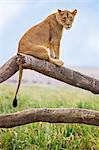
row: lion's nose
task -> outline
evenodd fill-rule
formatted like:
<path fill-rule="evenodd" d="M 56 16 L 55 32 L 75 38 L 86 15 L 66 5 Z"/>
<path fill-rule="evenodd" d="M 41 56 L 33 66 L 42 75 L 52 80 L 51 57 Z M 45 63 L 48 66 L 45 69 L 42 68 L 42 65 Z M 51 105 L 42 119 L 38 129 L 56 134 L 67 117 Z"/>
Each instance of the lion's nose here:
<path fill-rule="evenodd" d="M 69 24 L 67 24 L 67 25 L 69 29 Z"/>

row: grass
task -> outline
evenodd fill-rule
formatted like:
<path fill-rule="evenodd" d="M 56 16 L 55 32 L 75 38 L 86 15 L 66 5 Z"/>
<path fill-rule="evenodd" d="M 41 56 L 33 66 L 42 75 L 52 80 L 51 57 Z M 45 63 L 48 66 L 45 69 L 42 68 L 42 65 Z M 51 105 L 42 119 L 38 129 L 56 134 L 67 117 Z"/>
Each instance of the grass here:
<path fill-rule="evenodd" d="M 40 123 L 34 123 L 22 126 L 9 129 L 0 129 L 0 150 L 99 150 L 99 127 L 86 125 L 74 124 L 53 124 L 38 122 Z M 13 108 L 12 105 L 12 100 L 14 96 L 15 90 L 15 86 L 11 85 L 1 85 L 0 88 L 0 113 L 9 113 L 32 108 L 46 108 L 44 107 L 51 108 L 84 108 L 88 109 L 97 110 L 99 111 L 99 96 L 83 90 L 81 90 L 77 88 L 67 87 L 66 86 L 62 87 L 56 87 L 39 85 L 29 86 L 25 86 L 20 89 L 19 97 L 18 106 L 17 108 Z"/>

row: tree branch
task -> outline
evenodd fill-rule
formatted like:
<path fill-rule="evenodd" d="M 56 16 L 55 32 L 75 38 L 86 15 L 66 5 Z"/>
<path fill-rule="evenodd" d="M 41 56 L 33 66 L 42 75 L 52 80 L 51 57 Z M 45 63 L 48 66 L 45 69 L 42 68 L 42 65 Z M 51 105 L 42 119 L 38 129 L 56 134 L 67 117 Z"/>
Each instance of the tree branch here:
<path fill-rule="evenodd" d="M 25 63 L 23 63 L 23 68 L 25 69 L 29 69 L 34 70 L 43 74 L 51 77 L 64 82 L 69 84 L 83 89 L 88 90 L 95 94 L 99 94 L 99 80 L 89 77 L 76 71 L 74 71 L 70 69 L 63 67 L 59 67 L 53 64 L 46 61 L 42 60 L 29 56 L 25 55 L 27 56 L 15 56 L 6 63 L 0 68 L 0 84 L 9 78 L 18 71 L 18 66 L 16 62 L 16 60 L 20 62 L 20 61 Z"/>
<path fill-rule="evenodd" d="M 19 68 L 16 62 L 22 63 L 23 68 L 25 69 L 29 69 L 37 71 L 43 74 L 51 77 L 69 84 L 83 89 L 88 90 L 94 93 L 95 94 L 99 94 L 99 80 L 97 80 L 95 79 L 82 74 L 76 71 L 74 71 L 64 67 L 59 67 L 46 61 L 42 60 L 29 56 L 15 56 L 11 59 L 0 68 L 0 83 L 1 83 L 8 79 L 14 74 L 18 71 Z M 86 124 L 99 126 L 99 112 L 90 110 L 80 109 L 31 109 L 33 110 L 28 110 L 26 111 L 9 114 L 0 115 L 0 127 L 3 128 L 9 128 L 34 122 L 38 122 L 40 121 L 44 122 L 59 123 L 81 123 Z"/>
<path fill-rule="evenodd" d="M 41 122 L 58 123 L 79 123 L 83 124 L 94 125 L 99 126 L 99 112 L 90 110 L 82 109 L 45 109 L 41 108 L 43 109 L 36 109 L 28 110 L 20 112 L 9 114 L 0 115 L 0 128 L 9 128 L 22 125 L 28 124 L 34 122 Z"/>
<path fill-rule="evenodd" d="M 17 55 L 15 56 L 9 60 L 1 67 L 0 68 L 0 83 L 4 82 L 5 81 L 11 77 L 13 75 L 20 69 L 17 68 L 19 68 L 16 62 L 16 61 L 18 57 Z"/>

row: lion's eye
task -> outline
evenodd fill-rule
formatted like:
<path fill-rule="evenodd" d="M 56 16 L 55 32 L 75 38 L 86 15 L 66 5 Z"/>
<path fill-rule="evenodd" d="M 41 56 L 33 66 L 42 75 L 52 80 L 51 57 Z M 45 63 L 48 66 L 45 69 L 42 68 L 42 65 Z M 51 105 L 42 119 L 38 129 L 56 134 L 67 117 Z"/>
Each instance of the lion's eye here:
<path fill-rule="evenodd" d="M 70 17 L 70 20 L 73 21 L 73 17 Z"/>
<path fill-rule="evenodd" d="M 63 21 L 66 21 L 66 17 L 63 17 Z"/>

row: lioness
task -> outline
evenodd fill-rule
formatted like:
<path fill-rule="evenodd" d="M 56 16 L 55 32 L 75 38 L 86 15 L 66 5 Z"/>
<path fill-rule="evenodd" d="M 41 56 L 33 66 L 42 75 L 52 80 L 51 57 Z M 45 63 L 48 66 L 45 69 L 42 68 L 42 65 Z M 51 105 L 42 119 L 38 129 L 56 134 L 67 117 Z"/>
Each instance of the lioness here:
<path fill-rule="evenodd" d="M 18 52 L 18 54 L 25 54 L 30 55 L 36 57 L 40 59 L 46 60 L 59 66 L 61 66 L 64 64 L 60 59 L 59 61 L 60 47 L 60 41 L 62 36 L 63 28 L 66 28 L 67 30 L 71 28 L 77 11 L 76 9 L 73 11 L 63 10 L 63 11 L 58 9 L 58 11 L 57 12 L 50 15 L 43 21 L 40 23 L 34 26 L 25 33 L 21 39 L 19 43 Z M 19 79 L 18 86 L 16 92 L 15 97 L 13 101 L 13 106 L 16 107 L 17 105 L 17 95 L 20 85 L 22 77 L 22 72 L 23 70 L 21 64 L 19 66 Z"/>

